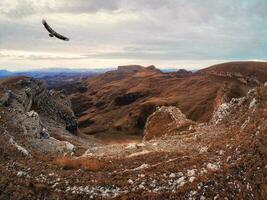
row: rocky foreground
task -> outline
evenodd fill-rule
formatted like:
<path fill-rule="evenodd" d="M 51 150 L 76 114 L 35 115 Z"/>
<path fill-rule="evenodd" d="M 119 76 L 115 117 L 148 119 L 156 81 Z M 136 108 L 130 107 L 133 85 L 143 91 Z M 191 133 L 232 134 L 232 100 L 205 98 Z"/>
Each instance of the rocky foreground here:
<path fill-rule="evenodd" d="M 104 144 L 99 140 L 92 136 L 85 135 L 77 129 L 77 123 L 67 96 L 59 92 L 46 90 L 42 83 L 33 79 L 21 77 L 0 80 L 0 131 L 1 135 L 0 144 L 0 199 L 266 199 L 267 193 L 267 83 L 258 82 L 243 96 L 226 101 L 221 94 L 216 101 L 216 105 L 208 122 L 198 122 L 188 119 L 176 105 L 157 106 L 152 114 L 148 117 L 144 126 L 144 137 L 142 141 L 136 143 L 122 144 Z"/>

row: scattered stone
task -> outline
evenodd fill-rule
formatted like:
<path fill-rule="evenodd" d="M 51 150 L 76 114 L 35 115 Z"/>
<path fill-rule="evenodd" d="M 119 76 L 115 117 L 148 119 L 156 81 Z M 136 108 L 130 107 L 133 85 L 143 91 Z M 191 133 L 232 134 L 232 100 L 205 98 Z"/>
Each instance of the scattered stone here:
<path fill-rule="evenodd" d="M 256 98 L 253 98 L 249 105 L 249 109 L 255 109 L 257 102 Z"/>
<path fill-rule="evenodd" d="M 131 143 L 129 144 L 124 148 L 130 150 L 137 148 L 137 147 L 136 143 Z"/>
<path fill-rule="evenodd" d="M 27 176 L 27 172 L 22 171 L 18 171 L 17 174 L 18 177 L 23 177 Z"/>
<path fill-rule="evenodd" d="M 191 169 L 193 170 L 187 170 L 187 176 L 190 176 L 188 177 L 193 176 L 196 174 L 196 169 Z"/>
<path fill-rule="evenodd" d="M 211 170 L 212 171 L 217 171 L 219 168 L 219 166 L 215 164 L 209 163 L 207 165 L 207 169 Z"/>

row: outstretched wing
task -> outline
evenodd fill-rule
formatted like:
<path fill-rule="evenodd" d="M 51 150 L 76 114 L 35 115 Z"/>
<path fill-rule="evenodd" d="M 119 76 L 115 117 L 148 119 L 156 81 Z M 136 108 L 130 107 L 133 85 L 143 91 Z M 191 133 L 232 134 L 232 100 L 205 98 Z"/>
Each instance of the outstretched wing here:
<path fill-rule="evenodd" d="M 57 38 L 62 40 L 69 41 L 69 38 L 66 37 L 54 31 L 47 23 L 43 18 L 42 22 L 47 31 L 53 35 L 53 36 L 57 37 Z"/>
<path fill-rule="evenodd" d="M 68 38 L 64 36 L 59 34 L 60 33 L 55 32 L 54 35 L 56 37 L 62 40 L 69 41 L 69 38 Z"/>
<path fill-rule="evenodd" d="M 55 32 L 47 23 L 43 18 L 42 23 L 48 32 L 54 35 L 55 33 Z"/>

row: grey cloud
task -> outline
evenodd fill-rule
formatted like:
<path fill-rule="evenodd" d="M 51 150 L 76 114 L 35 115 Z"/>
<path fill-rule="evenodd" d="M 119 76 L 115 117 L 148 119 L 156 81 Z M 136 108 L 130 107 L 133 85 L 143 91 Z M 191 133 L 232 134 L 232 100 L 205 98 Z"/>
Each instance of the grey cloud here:
<path fill-rule="evenodd" d="M 0 14 L 4 15 L 7 17 L 12 18 L 25 17 L 30 16 L 36 14 L 62 13 L 79 13 L 77 14 L 86 13 L 92 13 L 100 11 L 114 11 L 120 8 L 120 0 L 107 0 L 103 1 L 97 0 L 92 0 L 88 1 L 84 0 L 58 0 L 56 1 L 52 0 L 48 0 L 46 3 L 38 4 L 38 1 L 32 0 L 11 0 L 11 2 L 14 2 L 14 6 L 11 9 L 5 8 L 5 4 L 0 2 Z"/>
<path fill-rule="evenodd" d="M 85 57 L 55 57 L 51 58 L 60 60 L 99 59 L 135 59 L 164 61 L 173 60 L 233 59 L 267 59 L 265 53 L 267 49 L 267 0 L 245 0 L 241 1 L 233 0 L 149 0 L 66 0 L 49 0 L 39 5 L 37 1 L 29 0 L 17 0 L 13 7 L 5 7 L 0 3 L 0 48 L 11 49 L 19 49 L 35 51 L 68 52 L 79 53 Z M 63 43 L 47 37 L 46 33 L 39 21 L 44 16 L 52 18 L 56 28 L 70 36 L 72 40 L 68 43 Z M 50 58 L 45 56 L 31 56 L 26 59 L 35 60 L 46 60 Z M 96 49 L 96 54 L 87 53 L 90 47 L 90 52 Z M 73 18 L 73 22 L 66 21 Z"/>

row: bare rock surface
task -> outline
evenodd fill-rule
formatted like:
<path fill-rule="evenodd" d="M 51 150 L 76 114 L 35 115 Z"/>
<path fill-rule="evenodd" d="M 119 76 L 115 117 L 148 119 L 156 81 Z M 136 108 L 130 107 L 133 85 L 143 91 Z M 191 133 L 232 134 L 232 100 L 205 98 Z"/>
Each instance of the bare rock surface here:
<path fill-rule="evenodd" d="M 179 108 L 172 106 L 166 107 L 168 106 L 164 106 L 157 108 L 157 109 L 153 114 L 148 117 L 145 128 L 144 133 L 144 139 L 147 140 L 153 139 L 153 138 L 168 134 L 175 131 L 178 133 L 178 132 L 188 130 L 190 126 L 194 124 L 194 122 L 186 118 L 186 116 L 181 112 Z"/>

